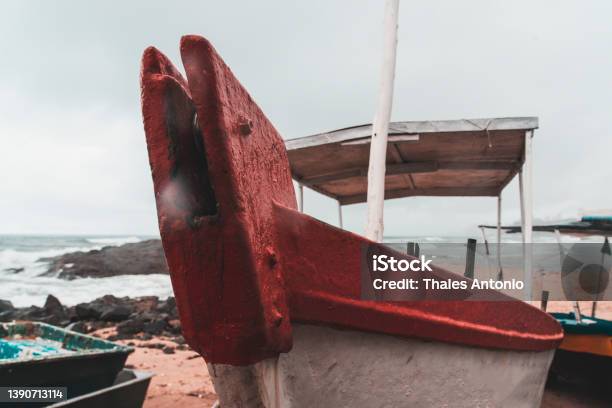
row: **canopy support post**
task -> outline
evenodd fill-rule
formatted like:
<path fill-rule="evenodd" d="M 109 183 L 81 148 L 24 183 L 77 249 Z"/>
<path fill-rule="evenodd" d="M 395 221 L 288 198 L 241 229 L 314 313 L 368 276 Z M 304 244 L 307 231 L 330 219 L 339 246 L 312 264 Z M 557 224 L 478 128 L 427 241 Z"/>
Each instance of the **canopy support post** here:
<path fill-rule="evenodd" d="M 490 253 L 485 231 L 484 227 L 480 227 L 481 232 L 482 234 L 483 240 L 485 247 L 485 251 L 486 255 L 490 255 Z"/>
<path fill-rule="evenodd" d="M 532 240 L 532 221 L 533 215 L 532 192 L 532 173 L 533 169 L 532 164 L 532 146 L 533 130 L 527 130 L 525 134 L 524 162 L 522 172 L 518 174 L 521 182 L 521 206 L 524 215 L 522 224 L 523 238 L 525 248 L 524 265 L 524 282 L 525 300 L 528 301 L 532 299 L 532 284 L 533 280 L 532 271 L 532 259 L 533 255 Z"/>
<path fill-rule="evenodd" d="M 521 224 L 522 246 L 522 254 L 524 266 L 524 279 L 526 279 L 527 273 L 527 267 L 526 262 L 527 252 L 525 220 L 526 219 L 525 212 L 524 184 L 523 175 L 523 169 L 522 166 L 518 173 L 519 179 L 519 194 L 520 208 Z M 525 286 L 528 282 L 524 282 Z"/>
<path fill-rule="evenodd" d="M 497 281 L 503 280 L 503 271 L 501 257 L 501 223 L 502 201 L 501 191 L 497 198 L 497 252 L 498 270 Z"/>
<path fill-rule="evenodd" d="M 522 168 L 519 171 L 519 197 L 520 203 L 521 225 L 521 231 L 523 242 L 523 258 L 525 255 L 525 237 L 526 239 L 525 232 L 525 210 L 524 201 L 523 178 L 523 173 Z"/>
<path fill-rule="evenodd" d="M 339 226 L 342 230 L 343 226 L 343 218 L 342 209 L 342 205 L 340 201 L 337 201 L 338 205 L 338 218 Z"/>
<path fill-rule="evenodd" d="M 304 212 L 304 185 L 301 183 L 298 184 L 299 199 L 298 204 L 298 208 L 300 212 Z"/>
<path fill-rule="evenodd" d="M 399 0 L 387 0 L 385 7 L 383 53 L 383 61 L 381 69 L 379 94 L 377 111 L 373 123 L 369 160 L 367 197 L 368 215 L 365 236 L 374 241 L 380 242 L 383 238 L 384 224 L 383 219 L 385 187 L 386 157 L 389 123 L 391 115 L 396 59 L 398 15 L 399 7 Z"/>

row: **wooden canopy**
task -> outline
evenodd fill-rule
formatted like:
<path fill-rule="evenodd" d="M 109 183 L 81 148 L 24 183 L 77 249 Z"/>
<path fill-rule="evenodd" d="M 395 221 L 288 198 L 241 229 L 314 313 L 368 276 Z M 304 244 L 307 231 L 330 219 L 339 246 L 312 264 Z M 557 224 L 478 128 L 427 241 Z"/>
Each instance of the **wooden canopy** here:
<path fill-rule="evenodd" d="M 413 196 L 497 196 L 519 171 L 524 161 L 525 141 L 526 133 L 538 128 L 538 119 L 534 117 L 471 119 L 441 121 L 397 122 L 390 123 L 386 163 L 385 199 Z M 343 205 L 365 202 L 367 194 L 367 176 L 372 125 L 362 125 L 285 141 L 294 180 L 337 201 Z"/>

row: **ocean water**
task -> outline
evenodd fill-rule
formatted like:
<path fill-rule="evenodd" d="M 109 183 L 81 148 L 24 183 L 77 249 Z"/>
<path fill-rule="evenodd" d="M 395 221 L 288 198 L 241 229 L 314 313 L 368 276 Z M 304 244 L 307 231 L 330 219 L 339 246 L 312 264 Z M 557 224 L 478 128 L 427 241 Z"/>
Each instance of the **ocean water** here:
<path fill-rule="evenodd" d="M 15 306 L 20 307 L 33 305 L 42 306 L 48 294 L 54 295 L 64 304 L 71 305 L 92 300 L 107 294 L 118 296 L 139 296 L 154 295 L 163 298 L 173 295 L 169 276 L 160 274 L 150 275 L 126 275 L 103 278 L 84 278 L 68 281 L 52 276 L 40 276 L 47 271 L 48 264 L 39 259 L 77 251 L 86 251 L 154 238 L 143 236 L 66 236 L 0 235 L 0 299 L 10 300 Z M 468 237 L 415 236 L 411 237 L 385 237 L 385 243 L 419 242 L 424 250 L 428 252 L 438 244 L 451 243 L 465 244 Z M 461 270 L 465 257 L 463 246 L 443 247 L 435 257 L 434 264 L 438 260 L 448 263 L 456 263 Z M 513 262 L 520 266 L 521 245 L 512 245 L 504 247 L 508 258 L 503 262 Z M 602 242 L 602 237 L 582 238 L 563 235 L 563 241 L 569 244 L 579 242 Z M 548 233 L 534 233 L 534 242 L 556 244 L 555 235 Z M 558 264 L 558 256 L 556 246 L 551 245 L 547 250 L 548 254 L 544 262 Z M 502 243 L 517 244 L 522 243 L 520 234 L 502 234 Z M 495 240 L 495 231 L 489 230 L 486 234 L 490 244 Z M 479 242 L 478 253 L 483 253 L 482 236 L 474 236 Z M 20 273 L 14 273 L 11 268 L 24 268 Z M 478 262 L 490 262 L 484 259 Z"/>
<path fill-rule="evenodd" d="M 136 296 L 155 295 L 163 298 L 173 295 L 169 276 L 161 274 L 145 275 L 126 275 L 103 278 L 83 278 L 69 281 L 52 276 L 40 276 L 47 271 L 48 263 L 40 261 L 41 258 L 51 257 L 77 251 L 86 251 L 142 241 L 154 237 L 136 236 L 61 236 L 47 235 L 43 236 L 23 235 L 0 235 L 0 299 L 10 300 L 16 307 L 35 305 L 42 306 L 48 294 L 56 296 L 63 304 L 71 305 L 92 300 L 107 294 L 118 296 Z M 24 268 L 19 274 L 10 270 L 14 268 Z"/>

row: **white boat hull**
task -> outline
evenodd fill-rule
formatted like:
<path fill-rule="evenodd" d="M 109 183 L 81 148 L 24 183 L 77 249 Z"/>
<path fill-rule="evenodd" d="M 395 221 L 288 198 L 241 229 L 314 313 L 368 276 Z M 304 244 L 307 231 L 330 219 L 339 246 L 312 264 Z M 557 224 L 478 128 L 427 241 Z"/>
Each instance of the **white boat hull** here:
<path fill-rule="evenodd" d="M 240 367 L 220 364 L 209 364 L 208 368 L 222 408 L 239 407 L 292 408 L 309 407 L 499 407 L 539 407 L 554 350 L 533 352 L 486 349 L 372 333 L 301 324 L 293 324 L 293 349 L 289 352 L 253 365 Z"/>

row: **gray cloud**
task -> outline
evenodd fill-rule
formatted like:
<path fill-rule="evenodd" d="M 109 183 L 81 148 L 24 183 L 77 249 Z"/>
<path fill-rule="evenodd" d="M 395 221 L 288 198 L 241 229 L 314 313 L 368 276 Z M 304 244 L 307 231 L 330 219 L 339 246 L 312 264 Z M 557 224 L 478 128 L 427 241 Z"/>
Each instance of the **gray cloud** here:
<path fill-rule="evenodd" d="M 31 1 L 3 3 L 0 26 L 0 232 L 75 233 L 156 233 L 156 217 L 139 107 L 138 70 L 141 52 L 147 45 L 156 45 L 179 66 L 178 43 L 182 34 L 193 33 L 208 37 L 285 138 L 290 138 L 372 121 L 379 69 L 383 6 L 381 0 L 285 2 L 279 0 L 260 2 L 125 2 Z M 537 218 L 575 215 L 582 210 L 610 207 L 612 193 L 605 188 L 609 173 L 608 156 L 612 146 L 608 125 L 612 104 L 611 3 L 606 1 L 480 1 L 407 2 L 401 3 L 397 71 L 393 120 L 447 119 L 498 116 L 540 116 L 540 127 L 534 139 L 535 180 L 534 208 Z M 387 202 L 388 235 L 473 234 L 475 224 L 495 220 L 495 200 L 488 198 L 413 198 Z M 335 203 L 310 191 L 306 196 L 306 211 L 335 224 Z M 518 220 L 518 191 L 514 181 L 504 194 L 504 218 L 509 222 Z M 346 207 L 344 226 L 361 233 L 365 220 L 365 205 Z"/>

